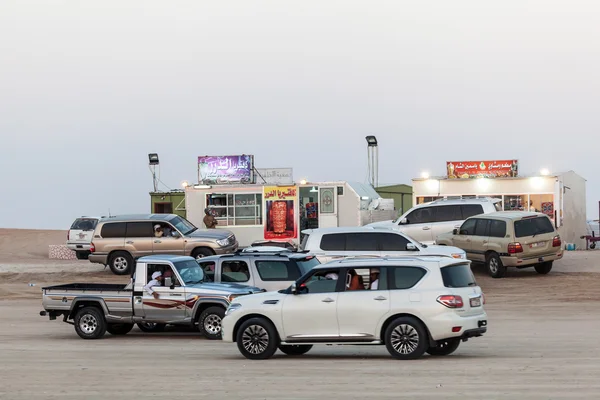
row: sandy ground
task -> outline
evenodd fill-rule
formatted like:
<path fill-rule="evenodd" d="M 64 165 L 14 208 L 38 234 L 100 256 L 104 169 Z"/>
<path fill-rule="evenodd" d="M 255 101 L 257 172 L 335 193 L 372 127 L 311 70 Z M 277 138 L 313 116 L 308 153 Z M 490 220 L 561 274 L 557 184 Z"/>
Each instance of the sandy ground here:
<path fill-rule="evenodd" d="M 126 282 L 127 278 L 114 276 L 110 271 L 85 261 L 47 261 L 47 244 L 62 244 L 66 233 L 28 231 L 6 234 L 0 229 L 0 378 L 0 399 L 101 399 L 177 397 L 247 399 L 397 398 L 434 399 L 533 399 L 600 398 L 600 311 L 600 252 L 569 252 L 548 276 L 541 276 L 530 270 L 511 271 L 506 278 L 497 280 L 487 277 L 479 266 L 474 268 L 478 282 L 486 294 L 490 330 L 485 336 L 463 343 L 456 353 L 444 358 L 424 357 L 418 361 L 400 362 L 392 359 L 383 347 L 318 346 L 301 358 L 291 358 L 280 354 L 268 361 L 248 361 L 240 355 L 235 345 L 205 340 L 192 332 L 172 329 L 162 334 L 145 334 L 136 329 L 126 336 L 114 337 L 109 334 L 97 342 L 79 339 L 71 325 L 38 316 L 41 306 L 40 286 L 69 282 Z M 23 245 L 20 235 L 26 236 L 31 241 Z"/>

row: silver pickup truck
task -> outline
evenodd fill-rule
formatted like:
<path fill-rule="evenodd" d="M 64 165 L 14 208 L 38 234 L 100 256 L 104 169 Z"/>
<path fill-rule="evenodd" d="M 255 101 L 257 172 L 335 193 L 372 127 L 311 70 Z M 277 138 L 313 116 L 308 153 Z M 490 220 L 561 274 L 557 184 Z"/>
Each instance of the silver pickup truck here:
<path fill-rule="evenodd" d="M 221 321 L 230 302 L 236 297 L 264 291 L 255 287 L 236 284 L 214 283 L 203 282 L 204 272 L 193 257 L 185 256 L 157 255 L 142 257 L 137 261 L 135 272 L 128 285 L 107 284 L 75 283 L 42 288 L 43 296 L 41 315 L 53 320 L 62 315 L 63 321 L 74 325 L 77 334 L 84 339 L 97 339 L 102 337 L 106 331 L 114 335 L 126 335 L 136 323 L 142 331 L 149 332 L 162 331 L 167 324 L 195 326 L 205 336 L 210 339 L 221 339 Z M 163 285 L 151 287 L 158 294 L 157 299 L 144 288 L 156 271 L 160 271 L 163 278 Z"/>

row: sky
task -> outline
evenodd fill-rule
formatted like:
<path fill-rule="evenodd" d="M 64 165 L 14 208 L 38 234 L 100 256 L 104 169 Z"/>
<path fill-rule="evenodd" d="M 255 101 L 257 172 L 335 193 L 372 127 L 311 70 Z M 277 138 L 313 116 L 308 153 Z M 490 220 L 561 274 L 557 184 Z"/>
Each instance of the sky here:
<path fill-rule="evenodd" d="M 444 175 L 446 160 L 519 159 L 521 174 L 537 173 L 543 167 L 555 172 L 573 170 L 587 179 L 587 217 L 598 219 L 600 142 L 600 4 L 596 1 L 485 1 L 271 0 L 190 1 L 122 0 L 114 1 L 2 0 L 0 8 L 0 228 L 67 229 L 77 216 L 149 212 L 152 183 L 147 154 L 157 151 L 161 164 L 161 188 L 179 188 L 182 180 L 196 181 L 198 155 L 253 154 L 258 168 L 293 167 L 296 181 L 367 180 L 366 135 L 374 134 L 379 140 L 379 184 L 408 183 L 426 169 L 432 175 Z"/>

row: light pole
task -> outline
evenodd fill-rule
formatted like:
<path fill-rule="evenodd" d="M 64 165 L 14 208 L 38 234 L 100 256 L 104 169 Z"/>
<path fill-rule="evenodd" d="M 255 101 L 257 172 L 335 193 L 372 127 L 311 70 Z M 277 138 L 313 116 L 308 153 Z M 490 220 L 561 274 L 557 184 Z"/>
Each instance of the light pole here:
<path fill-rule="evenodd" d="M 153 184 L 154 192 L 157 192 L 157 187 L 156 170 L 156 166 L 159 165 L 159 161 L 158 154 L 156 153 L 150 153 L 149 155 L 148 153 L 149 163 L 149 167 L 151 171 L 153 178 Z"/>
<path fill-rule="evenodd" d="M 368 158 L 369 179 L 371 184 L 373 188 L 378 188 L 378 142 L 375 136 L 370 135 L 365 138 L 367 142 Z"/>

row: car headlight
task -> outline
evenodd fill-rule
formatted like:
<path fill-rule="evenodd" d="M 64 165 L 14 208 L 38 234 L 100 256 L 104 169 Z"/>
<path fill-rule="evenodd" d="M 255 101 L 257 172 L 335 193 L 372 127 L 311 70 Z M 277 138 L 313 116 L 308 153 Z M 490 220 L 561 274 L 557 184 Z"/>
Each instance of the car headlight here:
<path fill-rule="evenodd" d="M 227 246 L 229 243 L 229 238 L 224 239 L 216 240 L 217 244 L 219 244 L 221 246 Z"/>
<path fill-rule="evenodd" d="M 466 253 L 452 253 L 451 255 L 453 258 L 462 259 L 466 259 Z"/>
<path fill-rule="evenodd" d="M 239 303 L 233 303 L 231 304 L 230 304 L 225 313 L 225 317 L 226 316 L 230 314 L 236 310 L 240 308 L 241 308 L 242 305 Z"/>

